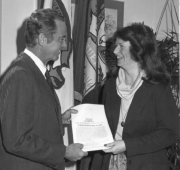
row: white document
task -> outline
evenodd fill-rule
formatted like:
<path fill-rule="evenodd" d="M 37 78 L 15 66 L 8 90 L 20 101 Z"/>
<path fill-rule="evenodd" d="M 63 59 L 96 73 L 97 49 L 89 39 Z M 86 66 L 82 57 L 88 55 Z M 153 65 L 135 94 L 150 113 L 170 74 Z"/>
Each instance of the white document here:
<path fill-rule="evenodd" d="M 114 141 L 107 120 L 104 109 L 104 105 L 88 104 L 82 104 L 74 107 L 72 108 L 78 110 L 77 114 L 71 114 L 73 138 L 75 144 L 76 143 L 80 143 L 84 145 L 83 150 L 84 151 L 89 151 L 106 149 L 108 148 L 103 145 L 109 143 L 110 143 Z"/>

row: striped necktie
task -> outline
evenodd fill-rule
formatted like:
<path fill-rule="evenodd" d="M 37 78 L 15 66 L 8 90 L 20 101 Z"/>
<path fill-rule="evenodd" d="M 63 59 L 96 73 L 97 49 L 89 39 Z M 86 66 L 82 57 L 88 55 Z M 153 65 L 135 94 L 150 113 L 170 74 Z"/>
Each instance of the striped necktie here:
<path fill-rule="evenodd" d="M 46 80 L 49 86 L 52 91 L 55 98 L 55 100 L 57 104 L 56 112 L 58 121 L 59 121 L 60 130 L 63 136 L 64 134 L 64 130 L 62 122 L 61 112 L 61 108 L 59 100 L 54 88 L 50 75 L 48 70 L 46 70 L 45 74 Z"/>
<path fill-rule="evenodd" d="M 52 91 L 53 90 L 54 92 L 54 89 L 52 81 L 48 70 L 46 70 L 45 74 L 46 80 Z"/>

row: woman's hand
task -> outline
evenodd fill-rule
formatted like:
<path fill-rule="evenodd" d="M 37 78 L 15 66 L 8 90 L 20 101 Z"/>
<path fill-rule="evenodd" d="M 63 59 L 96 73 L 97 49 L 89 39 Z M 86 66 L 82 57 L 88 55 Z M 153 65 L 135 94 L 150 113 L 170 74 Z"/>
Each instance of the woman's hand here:
<path fill-rule="evenodd" d="M 125 142 L 122 140 L 119 140 L 115 141 L 111 143 L 106 144 L 104 145 L 110 149 L 108 149 L 102 150 L 106 153 L 109 153 L 118 154 L 123 152 L 127 150 L 126 149 Z"/>
<path fill-rule="evenodd" d="M 70 124 L 71 116 L 71 114 L 76 114 L 78 111 L 74 109 L 69 109 L 65 111 L 62 115 L 62 120 L 63 124 Z"/>

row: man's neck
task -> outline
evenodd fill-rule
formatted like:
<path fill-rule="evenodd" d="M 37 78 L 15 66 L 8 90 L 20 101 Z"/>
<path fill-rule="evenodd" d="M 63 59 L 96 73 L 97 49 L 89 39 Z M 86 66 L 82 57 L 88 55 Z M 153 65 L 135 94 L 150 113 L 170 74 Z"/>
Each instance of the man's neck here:
<path fill-rule="evenodd" d="M 48 64 L 42 59 L 44 59 L 41 53 L 41 50 L 37 47 L 32 47 L 34 48 L 29 47 L 25 47 L 30 51 L 44 63 L 44 65 Z"/>

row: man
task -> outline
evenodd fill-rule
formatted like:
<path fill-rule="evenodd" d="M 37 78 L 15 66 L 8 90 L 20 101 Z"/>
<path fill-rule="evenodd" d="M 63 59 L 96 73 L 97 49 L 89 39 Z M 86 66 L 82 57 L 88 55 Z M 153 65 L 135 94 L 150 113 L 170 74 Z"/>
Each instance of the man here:
<path fill-rule="evenodd" d="M 66 40 L 67 32 L 64 18 L 55 11 L 51 9 L 41 9 L 33 13 L 27 20 L 25 34 L 26 48 L 22 54 L 13 62 L 0 79 L 0 119 L 1 123 L 0 136 L 0 170 L 50 170 L 55 169 L 60 170 L 64 170 L 65 166 L 65 160 L 76 161 L 87 155 L 87 152 L 82 152 L 82 144 L 70 144 L 69 146 L 65 146 L 63 142 L 63 135 L 62 120 L 65 121 L 70 117 L 71 110 L 69 110 L 61 116 L 60 106 L 54 91 L 47 82 L 48 78 L 46 75 L 47 71 L 46 66 L 48 62 L 57 60 L 61 50 L 66 49 L 67 45 Z"/>

